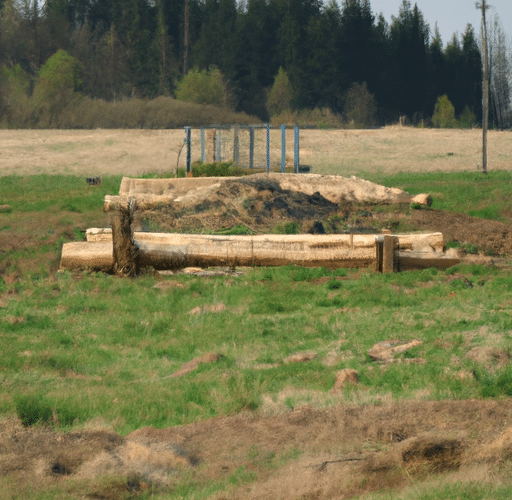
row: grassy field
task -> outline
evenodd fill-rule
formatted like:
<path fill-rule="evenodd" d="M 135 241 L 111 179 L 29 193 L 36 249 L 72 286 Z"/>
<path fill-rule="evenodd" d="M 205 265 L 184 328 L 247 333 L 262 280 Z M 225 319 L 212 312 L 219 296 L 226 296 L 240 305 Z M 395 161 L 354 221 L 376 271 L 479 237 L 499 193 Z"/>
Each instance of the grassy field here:
<path fill-rule="evenodd" d="M 104 176 L 102 186 L 88 186 L 82 177 L 71 175 L 36 175 L 24 177 L 8 176 L 0 177 L 0 205 L 7 202 L 12 209 L 0 214 L 0 416 L 4 425 L 15 417 L 27 429 L 45 427 L 61 432 L 103 428 L 124 436 L 145 426 L 163 428 L 243 413 L 271 416 L 287 414 L 306 404 L 314 408 L 330 408 L 336 405 L 383 405 L 408 401 L 508 399 L 512 394 L 512 280 L 510 268 L 463 264 L 442 272 L 434 269 L 390 275 L 376 274 L 369 270 L 334 270 L 296 267 L 243 269 L 238 275 L 203 277 L 191 275 L 160 276 L 148 271 L 134 281 L 101 274 L 56 273 L 63 242 L 83 239 L 85 228 L 109 225 L 101 206 L 105 194 L 116 194 L 122 176 Z M 58 482 L 49 487 L 43 480 L 36 480 L 30 490 L 17 484 L 16 475 L 1 460 L 0 498 L 243 498 L 244 488 L 268 477 L 271 471 L 293 462 L 303 451 L 287 449 L 272 458 L 273 469 L 263 464 L 260 452 L 244 458 L 245 467 L 224 478 L 178 475 L 168 490 L 127 488 L 130 478 L 113 479 L 98 497 L 100 479 L 84 483 Z M 474 172 L 377 174 L 367 176 L 370 180 L 416 192 L 432 192 L 435 208 L 507 221 L 511 194 L 510 173 L 492 170 L 486 177 Z M 512 489 L 509 472 L 511 462 L 508 454 L 492 470 L 493 476 L 476 484 L 465 478 L 452 483 L 415 476 L 399 491 L 376 493 L 363 498 L 510 498 Z M 390 339 L 421 340 L 420 346 L 397 356 L 399 362 L 383 365 L 374 363 L 367 353 L 374 343 Z M 216 363 L 204 363 L 185 377 L 171 377 L 186 363 L 209 352 L 222 355 Z M 337 392 L 332 391 L 336 373 L 343 368 L 356 369 L 360 381 Z M 290 354 L 315 353 L 315 359 L 299 363 L 286 362 Z M 321 495 L 302 498 L 329 498 Z"/>

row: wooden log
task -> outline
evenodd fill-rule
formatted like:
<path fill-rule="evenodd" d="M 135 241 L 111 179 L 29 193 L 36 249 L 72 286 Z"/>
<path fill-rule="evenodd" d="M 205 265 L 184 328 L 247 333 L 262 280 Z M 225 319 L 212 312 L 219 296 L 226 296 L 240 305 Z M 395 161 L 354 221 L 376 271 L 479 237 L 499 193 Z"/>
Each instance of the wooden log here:
<path fill-rule="evenodd" d="M 139 266 L 151 266 L 158 270 L 174 269 L 187 266 L 205 267 L 218 266 L 276 266 L 292 264 L 308 267 L 352 268 L 373 266 L 376 262 L 375 235 L 274 235 L 240 236 L 192 235 L 155 233 L 135 233 L 134 240 L 139 252 Z M 67 243 L 63 248 L 61 267 L 71 269 L 81 269 L 93 267 L 95 252 L 106 252 L 104 245 L 108 245 L 109 241 L 97 243 L 91 241 L 87 243 Z M 108 233 L 95 233 L 103 238 L 112 239 Z M 431 236 L 435 239 L 442 237 L 441 232 Z M 83 245 L 89 245 L 89 256 L 84 255 L 87 251 Z M 421 235 L 421 241 L 425 242 L 425 235 Z M 398 245 L 401 237 L 397 235 Z M 101 253 L 101 260 L 106 257 Z M 88 233 L 88 238 L 94 236 Z"/>

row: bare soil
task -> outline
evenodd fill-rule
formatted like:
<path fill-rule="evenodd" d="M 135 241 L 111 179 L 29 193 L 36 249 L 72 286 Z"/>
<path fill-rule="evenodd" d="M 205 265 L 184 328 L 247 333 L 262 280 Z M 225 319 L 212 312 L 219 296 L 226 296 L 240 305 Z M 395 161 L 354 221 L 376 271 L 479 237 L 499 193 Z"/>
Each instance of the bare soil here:
<path fill-rule="evenodd" d="M 432 402 L 412 401 L 379 405 L 337 406 L 322 411 L 303 406 L 287 413 L 265 415 L 265 406 L 259 414 L 248 413 L 167 429 L 144 428 L 122 437 L 104 428 L 63 433 L 43 428 L 24 428 L 17 420 L 0 420 L 0 475 L 12 479 L 2 484 L 7 490 L 1 498 L 21 497 L 57 484 L 86 498 L 129 498 L 141 493 L 169 491 L 179 480 L 206 485 L 216 480 L 233 486 L 211 496 L 218 499 L 319 499 L 346 498 L 381 489 L 400 488 L 443 474 L 443 480 L 492 482 L 499 478 L 501 465 L 512 457 L 512 401 L 446 401 Z M 427 209 L 413 210 L 403 205 L 387 211 L 373 204 L 334 203 L 321 196 L 230 184 L 217 191 L 215 199 L 197 200 L 189 206 L 137 213 L 137 224 L 143 229 L 180 231 L 219 230 L 241 224 L 256 232 L 267 232 L 292 221 L 304 232 L 376 232 L 386 227 L 392 230 L 425 229 L 443 232 L 448 239 L 471 243 L 497 255 L 512 253 L 510 225 Z M 185 134 L 182 130 L 0 131 L 0 175 L 71 174 L 87 177 L 117 174 L 135 176 L 147 172 L 165 172 L 183 165 L 183 154 L 177 162 Z M 378 170 L 386 174 L 402 171 L 454 171 L 478 169 L 480 131 L 440 131 L 390 127 L 371 131 L 301 131 L 301 163 L 312 165 L 314 173 L 349 175 Z M 489 135 L 490 168 L 512 169 L 512 133 L 492 131 Z M 247 477 L 256 472 L 258 480 L 238 487 L 235 477 Z M 105 475 L 121 479 L 103 481 Z"/>

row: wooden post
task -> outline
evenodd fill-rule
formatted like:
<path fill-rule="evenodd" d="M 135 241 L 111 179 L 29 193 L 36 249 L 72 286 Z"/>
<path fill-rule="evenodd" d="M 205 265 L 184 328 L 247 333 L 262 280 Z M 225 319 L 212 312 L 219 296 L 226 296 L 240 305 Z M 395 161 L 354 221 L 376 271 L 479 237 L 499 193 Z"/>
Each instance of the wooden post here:
<path fill-rule="evenodd" d="M 132 277 L 138 274 L 138 251 L 135 244 L 131 227 L 133 220 L 133 213 L 135 209 L 135 199 L 131 198 L 127 204 L 121 204 L 113 212 L 111 216 L 113 247 L 113 273 L 120 276 Z"/>
<path fill-rule="evenodd" d="M 393 272 L 397 269 L 397 264 L 395 256 L 398 245 L 398 237 L 389 235 L 383 235 L 376 238 L 376 269 L 378 272 L 387 273 Z"/>

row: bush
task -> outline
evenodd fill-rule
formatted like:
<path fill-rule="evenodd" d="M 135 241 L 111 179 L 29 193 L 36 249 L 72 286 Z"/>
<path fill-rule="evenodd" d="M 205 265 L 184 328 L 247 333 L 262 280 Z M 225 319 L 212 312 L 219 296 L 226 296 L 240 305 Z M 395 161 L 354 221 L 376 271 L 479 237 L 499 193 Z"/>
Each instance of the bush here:
<path fill-rule="evenodd" d="M 334 113 L 328 108 L 316 108 L 311 110 L 309 109 L 293 112 L 288 110 L 276 115 L 272 116 L 271 121 L 271 126 L 279 126 L 283 124 L 292 126 L 296 124 L 301 127 L 315 127 L 321 129 L 325 129 L 338 128 L 342 127 L 342 121 L 340 116 Z"/>
<path fill-rule="evenodd" d="M 291 104 L 293 100 L 293 90 L 290 83 L 289 78 L 285 70 L 281 66 L 274 80 L 274 83 L 268 94 L 267 101 L 267 110 L 270 116 L 273 117 L 291 109 Z"/>
<path fill-rule="evenodd" d="M 16 127 L 29 125 L 32 118 L 32 113 L 29 96 L 30 82 L 30 76 L 18 64 L 11 68 L 4 66 L 0 67 L 0 106 L 1 126 Z"/>
<path fill-rule="evenodd" d="M 246 170 L 236 165 L 232 162 L 218 162 L 206 164 L 199 162 L 192 164 L 192 173 L 194 177 L 202 177 L 200 176 L 216 177 L 242 176 L 246 174 Z"/>
<path fill-rule="evenodd" d="M 220 70 L 216 66 L 212 66 L 207 70 L 200 70 L 196 68 L 190 71 L 177 85 L 176 96 L 178 100 L 209 105 L 224 106 L 231 109 L 233 108 L 233 99 L 228 89 Z"/>
<path fill-rule="evenodd" d="M 445 94 L 437 99 L 437 101 L 435 105 L 434 114 L 432 118 L 432 122 L 435 127 L 444 128 L 453 128 L 457 126 L 457 122 L 455 118 L 455 111 L 453 105 Z"/>
<path fill-rule="evenodd" d="M 461 128 L 470 128 L 474 127 L 476 123 L 476 119 L 475 115 L 469 107 L 470 106 L 466 105 L 461 115 L 459 116 L 458 125 Z"/>
<path fill-rule="evenodd" d="M 344 121 L 348 124 L 350 128 L 363 128 L 373 126 L 377 124 L 376 113 L 377 110 L 374 97 L 368 90 L 366 82 L 361 83 L 354 83 L 348 91 L 344 100 Z"/>
<path fill-rule="evenodd" d="M 81 97 L 78 91 L 81 84 L 81 80 L 79 76 L 79 66 L 77 61 L 64 50 L 59 50 L 45 62 L 45 64 L 40 68 L 38 81 L 35 87 L 33 97 L 33 102 L 36 108 L 43 115 L 39 118 L 43 125 L 52 126 L 61 111 Z"/>

